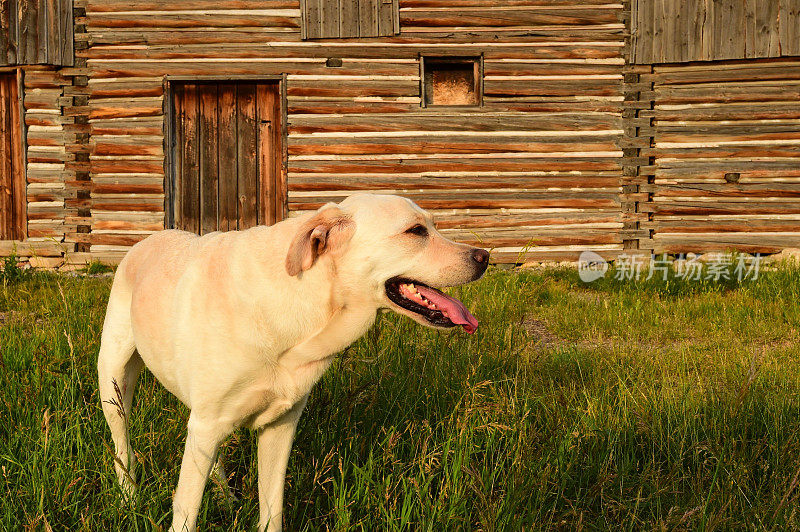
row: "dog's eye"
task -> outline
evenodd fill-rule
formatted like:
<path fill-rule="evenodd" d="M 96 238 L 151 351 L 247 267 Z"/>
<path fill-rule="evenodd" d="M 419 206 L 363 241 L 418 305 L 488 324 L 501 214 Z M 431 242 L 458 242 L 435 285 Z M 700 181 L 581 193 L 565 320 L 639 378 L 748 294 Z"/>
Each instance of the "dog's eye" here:
<path fill-rule="evenodd" d="M 423 237 L 428 235 L 428 230 L 424 225 L 420 224 L 416 224 L 405 231 L 405 233 L 412 234 Z"/>

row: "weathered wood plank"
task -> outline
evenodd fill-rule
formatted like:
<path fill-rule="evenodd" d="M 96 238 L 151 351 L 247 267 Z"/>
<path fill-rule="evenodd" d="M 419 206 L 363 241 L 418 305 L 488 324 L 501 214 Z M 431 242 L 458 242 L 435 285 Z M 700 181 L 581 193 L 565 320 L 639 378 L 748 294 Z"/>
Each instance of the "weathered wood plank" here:
<path fill-rule="evenodd" d="M 59 64 L 65 66 L 73 66 L 75 57 L 74 42 L 74 21 L 73 4 L 72 0 L 60 0 L 57 13 L 58 19 L 58 25 L 60 53 L 60 60 Z"/>
<path fill-rule="evenodd" d="M 20 90 L 23 73 L 18 71 L 8 79 L 9 87 L 10 118 L 11 138 L 12 178 L 12 194 L 14 198 L 14 238 L 24 239 L 28 236 L 27 227 L 27 212 L 25 156 L 22 119 L 20 107 Z"/>
<path fill-rule="evenodd" d="M 133 12 L 125 11 L 113 13 L 96 13 L 85 20 L 89 30 L 148 28 L 159 28 L 173 30 L 186 28 L 192 30 L 198 27 L 221 28 L 276 28 L 299 29 L 300 24 L 299 13 L 291 10 L 258 11 L 254 12 L 250 11 L 207 10 L 188 13 L 184 12 L 156 11 Z"/>
<path fill-rule="evenodd" d="M 744 40 L 744 46 L 745 50 L 744 57 L 751 58 L 757 57 L 756 47 L 757 41 L 757 36 L 756 13 L 758 0 L 744 0 L 744 18 L 743 22 Z"/>
<path fill-rule="evenodd" d="M 260 206 L 259 202 L 258 163 L 258 126 L 256 118 L 256 84 L 238 84 L 237 89 L 237 135 L 238 187 L 239 214 L 238 225 L 241 230 L 257 225 L 259 221 L 258 215 Z"/>
<path fill-rule="evenodd" d="M 260 223 L 267 224 L 274 224 L 278 219 L 278 179 L 280 167 L 279 163 L 280 157 L 278 149 L 278 137 L 280 129 L 279 114 L 279 101 L 276 84 L 259 83 L 256 88 L 258 160 L 259 202 L 261 207 L 259 215 Z"/>
<path fill-rule="evenodd" d="M 378 2 L 381 0 L 358 0 L 359 8 L 359 37 L 372 37 L 378 35 L 378 20 L 377 16 L 378 10 Z"/>
<path fill-rule="evenodd" d="M 217 84 L 203 84 L 198 86 L 199 108 L 199 176 L 200 198 L 200 235 L 218 230 L 219 176 L 219 170 L 218 99 Z"/>
<path fill-rule="evenodd" d="M 87 5 L 87 11 L 91 13 L 129 11 L 184 11 L 189 10 L 206 11 L 220 8 L 220 2 L 216 0 L 175 0 L 168 2 L 156 0 L 88 0 Z M 226 9 L 253 10 L 298 9 L 298 0 L 227 0 L 224 5 Z"/>
<path fill-rule="evenodd" d="M 780 0 L 779 31 L 779 38 L 781 54 L 785 56 L 800 55 L 800 3 L 796 0 Z"/>
<path fill-rule="evenodd" d="M 237 149 L 237 121 L 236 84 L 221 84 L 218 89 L 219 93 L 219 157 L 218 161 L 219 173 L 219 229 L 223 231 L 238 230 L 238 172 Z"/>
<path fill-rule="evenodd" d="M 312 39 L 323 38 L 322 4 L 327 0 L 303 0 L 304 33 L 303 39 Z"/>
<path fill-rule="evenodd" d="M 537 158 L 530 156 L 515 158 L 508 157 L 503 154 L 495 154 L 481 158 L 465 158 L 455 155 L 450 158 L 441 155 L 428 159 L 404 159 L 400 156 L 387 160 L 364 159 L 342 160 L 303 160 L 289 159 L 289 171 L 301 173 L 366 173 L 385 174 L 410 172 L 414 173 L 431 172 L 492 172 L 496 171 L 517 172 L 553 170 L 555 167 L 562 171 L 587 171 L 618 170 L 621 157 L 574 159 L 568 159 L 557 157 L 544 157 Z"/>
<path fill-rule="evenodd" d="M 172 190 L 171 205 L 167 206 L 169 217 L 172 221 L 172 226 L 167 228 L 183 228 L 182 218 L 184 197 L 182 180 L 184 163 L 183 158 L 185 141 L 185 100 L 182 95 L 185 89 L 180 85 L 172 85 L 172 92 L 171 96 L 172 110 L 171 136 L 172 140 L 170 163 L 169 186 Z M 127 175 L 123 174 L 123 178 L 131 179 Z M 113 128 L 113 132 L 118 131 Z M 97 181 L 97 176 L 93 179 Z"/>
<path fill-rule="evenodd" d="M 539 177 L 524 174 L 511 177 L 499 177 L 480 175 L 457 175 L 452 177 L 436 175 L 425 176 L 421 173 L 413 177 L 409 175 L 397 176 L 368 175 L 314 174 L 310 176 L 302 174 L 292 174 L 290 178 L 289 191 L 321 191 L 344 190 L 352 191 L 365 190 L 407 190 L 411 189 L 428 190 L 451 190 L 456 188 L 477 190 L 488 189 L 546 189 L 558 194 L 567 189 L 600 189 L 617 190 L 619 186 L 619 175 L 607 176 L 583 175 L 579 176 Z"/>
<path fill-rule="evenodd" d="M 757 57 L 767 57 L 771 56 L 777 52 L 777 45 L 779 42 L 778 22 L 779 2 L 775 1 L 758 2 L 756 6 L 756 27 L 757 31 L 756 54 Z"/>
<path fill-rule="evenodd" d="M 19 17 L 18 21 L 20 25 L 18 31 L 19 40 L 18 51 L 18 60 L 20 64 L 35 64 L 39 63 L 38 56 L 39 43 L 38 43 L 40 35 L 38 30 L 39 18 L 39 1 L 31 1 L 19 0 Z"/>
<path fill-rule="evenodd" d="M 749 253 L 775 253 L 786 247 L 800 247 L 800 235 L 793 233 L 757 233 L 739 234 L 735 233 L 715 234 L 674 234 L 656 235 L 654 238 L 657 252 L 676 253 L 697 252 L 702 253 L 739 251 Z"/>
<path fill-rule="evenodd" d="M 486 9 L 492 7 L 514 7 L 552 9 L 555 6 L 560 6 L 566 9 L 572 9 L 577 3 L 573 0 L 453 0 L 401 0 L 399 6 L 405 10 L 414 9 L 434 9 L 457 8 L 477 8 Z M 585 6 L 604 6 L 608 9 L 617 9 L 621 6 L 617 4 L 611 4 L 606 0 L 581 0 L 579 4 Z"/>
<path fill-rule="evenodd" d="M 9 82 L 12 75 L 5 74 L 0 77 L 0 239 L 15 239 L 14 222 L 14 216 L 13 173 L 11 151 L 11 137 L 12 133 L 10 113 L 13 108 L 12 106 Z"/>
<path fill-rule="evenodd" d="M 62 49 L 59 43 L 59 34 L 61 28 L 59 22 L 59 7 L 62 2 L 59 0 L 43 0 L 43 8 L 40 13 L 40 22 L 39 31 L 43 31 L 44 35 L 40 40 L 40 62 L 48 64 L 62 64 L 61 53 Z"/>
<path fill-rule="evenodd" d="M 183 127 L 182 140 L 183 138 L 181 172 L 178 193 L 180 197 L 180 228 L 191 232 L 200 233 L 200 205 L 199 132 L 200 126 L 198 88 L 197 84 L 186 84 L 181 87 L 181 91 L 178 96 L 183 102 L 179 119 Z"/>
<path fill-rule="evenodd" d="M 445 11 L 417 9 L 400 11 L 400 22 L 402 27 L 475 27 L 498 28 L 518 26 L 546 25 L 561 26 L 585 26 L 618 23 L 617 9 L 588 8 L 579 5 L 569 9 L 553 9 L 533 8 L 495 9 L 491 8 L 451 9 Z"/>
<path fill-rule="evenodd" d="M 340 24 L 340 36 L 344 38 L 351 37 L 359 37 L 359 7 L 358 0 L 339 0 L 341 17 Z"/>
<path fill-rule="evenodd" d="M 395 34 L 394 9 L 394 0 L 376 0 L 378 4 L 377 6 L 378 10 L 377 18 L 378 32 L 378 36 L 391 36 Z"/>
<path fill-rule="evenodd" d="M 320 0 L 320 18 L 321 32 L 320 36 L 324 38 L 339 38 L 341 35 L 340 24 L 341 14 L 339 0 Z"/>
<path fill-rule="evenodd" d="M 416 112 L 357 114 L 290 114 L 289 135 L 319 133 L 343 132 L 354 133 L 358 132 L 433 131 L 439 132 L 452 131 L 498 132 L 503 130 L 514 131 L 588 131 L 621 129 L 623 123 L 617 113 L 523 113 L 480 111 L 462 111 L 456 112 L 442 111 L 434 114 Z"/>

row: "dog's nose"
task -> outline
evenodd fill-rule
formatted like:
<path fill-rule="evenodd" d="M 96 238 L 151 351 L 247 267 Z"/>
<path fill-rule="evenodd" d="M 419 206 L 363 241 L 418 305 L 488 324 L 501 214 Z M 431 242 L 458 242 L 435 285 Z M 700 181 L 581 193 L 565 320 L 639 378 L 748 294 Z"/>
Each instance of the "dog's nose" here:
<path fill-rule="evenodd" d="M 483 249 L 477 249 L 473 250 L 472 255 L 473 260 L 477 263 L 483 265 L 488 265 L 489 256 L 490 256 L 489 252 Z"/>

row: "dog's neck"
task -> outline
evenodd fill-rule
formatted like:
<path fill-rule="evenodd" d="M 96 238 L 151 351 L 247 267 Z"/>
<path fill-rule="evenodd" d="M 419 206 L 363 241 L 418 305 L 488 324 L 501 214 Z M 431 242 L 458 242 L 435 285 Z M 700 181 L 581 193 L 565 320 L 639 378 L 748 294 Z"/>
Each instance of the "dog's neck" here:
<path fill-rule="evenodd" d="M 269 277 L 252 270 L 246 270 L 249 290 L 238 293 L 240 304 L 252 310 L 248 313 L 253 324 L 253 344 L 262 346 L 261 355 L 267 358 L 261 362 L 267 370 L 281 374 L 274 381 L 284 383 L 276 393 L 294 403 L 308 393 L 332 362 L 337 354 L 363 335 L 374 322 L 378 307 L 373 294 L 357 283 L 342 278 L 342 271 L 336 268 L 333 258 L 322 255 L 311 268 L 284 285 L 262 282 Z M 268 380 L 273 380 L 270 375 L 263 375 Z"/>

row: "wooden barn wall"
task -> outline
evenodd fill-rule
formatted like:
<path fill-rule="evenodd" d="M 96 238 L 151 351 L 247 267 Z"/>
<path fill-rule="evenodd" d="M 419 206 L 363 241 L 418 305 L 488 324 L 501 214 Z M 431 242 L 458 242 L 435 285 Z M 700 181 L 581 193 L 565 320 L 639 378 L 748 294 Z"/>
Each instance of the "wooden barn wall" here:
<path fill-rule="evenodd" d="M 630 63 L 645 64 L 753 58 L 765 58 L 800 55 L 800 0 L 632 0 L 631 32 L 632 40 Z"/>
<path fill-rule="evenodd" d="M 646 225 L 653 232 L 653 246 L 656 251 L 679 252 L 724 251 L 734 249 L 749 252 L 771 253 L 786 247 L 800 247 L 800 62 L 799 58 L 781 60 L 725 62 L 710 64 L 654 66 L 652 75 L 641 75 L 654 83 L 654 109 L 641 112 L 654 119 L 653 148 L 642 150 L 655 161 L 652 203 L 640 207 L 651 212 L 652 220 Z"/>
<path fill-rule="evenodd" d="M 22 240 L 10 240 L 0 241 L 0 256 L 16 255 L 23 258 L 37 257 L 37 265 L 50 266 L 49 260 L 61 264 L 66 254 L 71 261 L 74 257 L 74 246 L 68 235 L 76 230 L 70 218 L 75 198 L 75 191 L 72 185 L 73 173 L 69 167 L 74 156 L 68 148 L 74 141 L 74 136 L 68 130 L 68 126 L 74 119 L 67 114 L 65 94 L 69 89 L 71 80 L 52 67 L 29 66 L 22 68 L 22 117 L 24 124 L 24 173 L 21 177 L 26 195 L 26 238 Z"/>
<path fill-rule="evenodd" d="M 266 76 L 286 74 L 288 207 L 290 217 L 361 190 L 404 194 L 434 212 L 445 233 L 462 241 L 494 248 L 497 261 L 573 259 L 585 248 L 616 255 L 622 247 L 622 224 L 620 212 L 622 76 L 624 45 L 623 5 L 597 0 L 576 3 L 559 0 L 400 0 L 400 34 L 376 39 L 301 41 L 299 0 L 239 0 L 224 10 L 219 2 L 179 0 L 167 3 L 150 0 L 87 0 L 85 17 L 77 18 L 87 32 L 75 38 L 88 44 L 77 56 L 86 60 L 86 68 L 70 70 L 72 75 L 88 74 L 88 120 L 90 125 L 91 233 L 85 236 L 93 255 L 110 260 L 144 237 L 164 227 L 164 76 Z M 472 109 L 420 108 L 420 55 L 484 56 L 484 106 Z M 326 58 L 342 58 L 341 67 L 326 67 Z"/>

